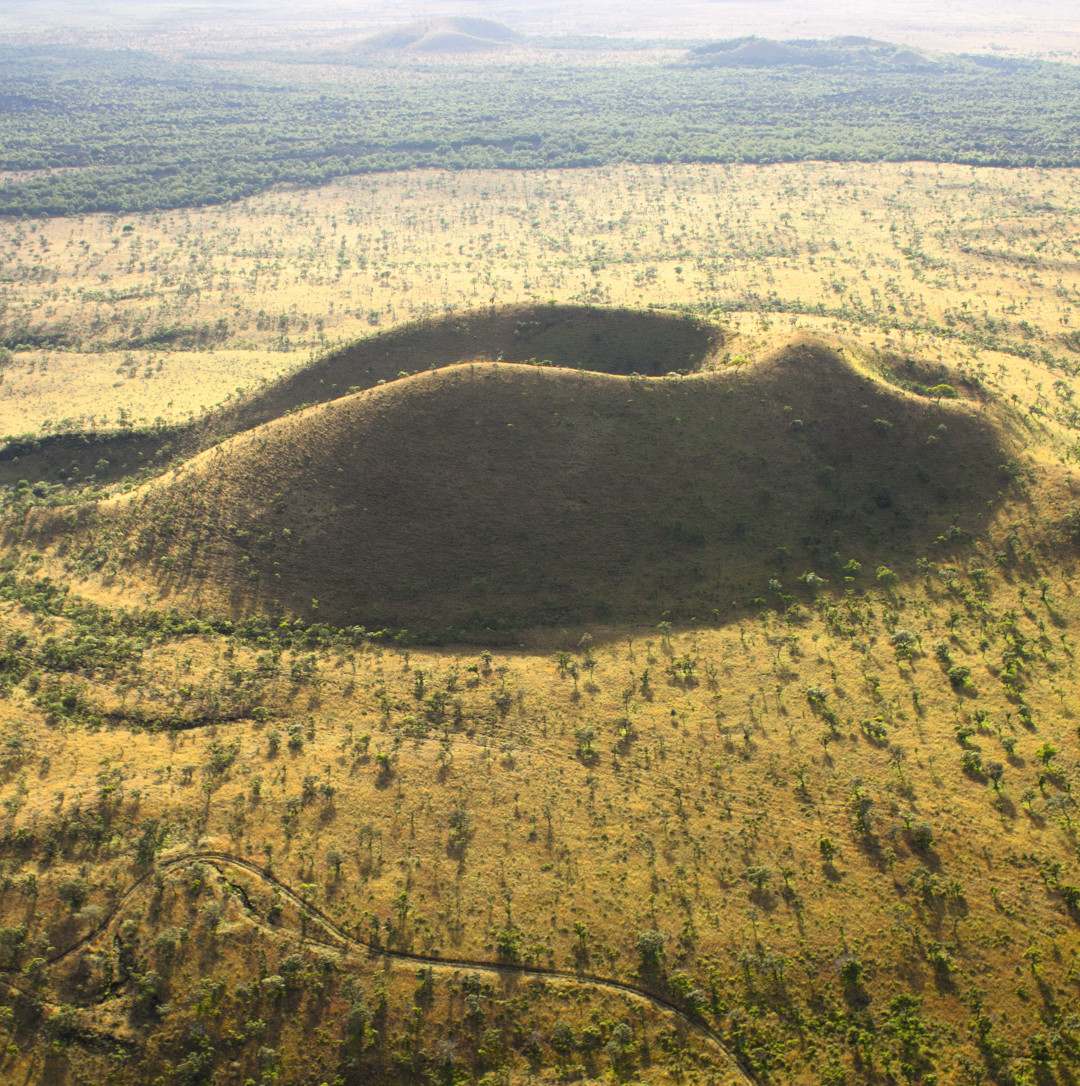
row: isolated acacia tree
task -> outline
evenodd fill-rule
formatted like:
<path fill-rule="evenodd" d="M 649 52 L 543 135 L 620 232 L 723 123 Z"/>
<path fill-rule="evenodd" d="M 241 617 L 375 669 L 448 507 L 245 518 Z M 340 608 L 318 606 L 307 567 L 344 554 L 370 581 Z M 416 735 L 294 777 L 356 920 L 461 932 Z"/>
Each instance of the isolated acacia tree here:
<path fill-rule="evenodd" d="M 598 737 L 598 731 L 593 726 L 586 726 L 576 729 L 575 736 L 577 743 L 577 756 L 584 762 L 590 762 L 596 759 L 597 755 L 595 744 Z"/>
<path fill-rule="evenodd" d="M 636 943 L 636 948 L 641 958 L 642 968 L 647 971 L 654 971 L 659 967 L 664 955 L 664 939 L 661 933 L 655 930 L 646 930 L 637 932 Z"/>

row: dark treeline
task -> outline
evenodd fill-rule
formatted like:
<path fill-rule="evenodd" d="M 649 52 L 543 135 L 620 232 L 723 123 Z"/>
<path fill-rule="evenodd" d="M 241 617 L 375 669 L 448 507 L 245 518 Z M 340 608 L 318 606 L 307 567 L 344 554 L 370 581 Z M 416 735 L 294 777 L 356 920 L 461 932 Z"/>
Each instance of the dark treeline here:
<path fill-rule="evenodd" d="M 346 82 L 272 79 L 134 53 L 59 49 L 38 52 L 0 49 L 0 171 L 45 171 L 0 186 L 0 215 L 63 215 L 197 206 L 237 200 L 279 183 L 320 184 L 338 176 L 408 168 L 562 168 L 620 163 L 932 160 L 987 165 L 1080 166 L 1080 68 L 1018 61 L 994 68 L 968 61 L 921 71 L 821 70 L 803 66 L 765 69 L 631 64 L 584 66 L 497 63 L 440 65 L 386 60 L 355 61 L 347 69 L 361 78 Z"/>

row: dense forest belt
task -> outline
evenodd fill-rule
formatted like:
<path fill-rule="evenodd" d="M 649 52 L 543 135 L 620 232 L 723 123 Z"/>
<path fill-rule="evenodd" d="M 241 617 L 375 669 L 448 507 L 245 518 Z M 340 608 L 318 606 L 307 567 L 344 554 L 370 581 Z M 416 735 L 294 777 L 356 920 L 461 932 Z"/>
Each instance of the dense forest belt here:
<path fill-rule="evenodd" d="M 124 913 L 129 903 L 151 883 L 155 872 L 203 864 L 213 867 L 236 893 L 238 903 L 253 921 L 263 928 L 267 925 L 252 906 L 243 888 L 230 883 L 224 869 L 229 868 L 240 870 L 268 885 L 281 897 L 306 914 L 325 934 L 321 940 L 308 935 L 308 941 L 354 955 L 361 954 L 428 966 L 439 969 L 478 971 L 499 975 L 544 979 L 625 994 L 649 1004 L 661 1012 L 676 1017 L 694 1033 L 717 1048 L 739 1081 L 755 1085 L 757 1081 L 729 1050 L 720 1034 L 700 1017 L 688 1013 L 677 1004 L 644 987 L 592 974 L 506 961 L 495 962 L 466 958 L 453 958 L 392 949 L 367 943 L 346 932 L 320 909 L 260 865 L 222 851 L 201 850 L 158 860 L 154 869 L 139 878 L 124 892 L 103 922 L 69 946 L 50 955 L 49 964 L 57 964 L 71 957 L 110 929 Z"/>
<path fill-rule="evenodd" d="M 396 61 L 336 59 L 343 78 L 335 81 L 251 75 L 251 57 L 242 72 L 164 60 L 147 54 L 54 48 L 38 51 L 10 48 L 0 50 L 0 171 L 19 172 L 0 189 L 0 215 L 70 215 L 88 212 L 123 212 L 228 203 L 280 184 L 321 184 L 337 176 L 416 168 L 566 168 L 618 163 L 927 160 L 1003 166 L 1074 166 L 1080 164 L 1080 68 L 1061 64 L 959 57 L 921 70 L 703 67 L 685 64 L 527 65 L 488 61 L 443 67 Z"/>

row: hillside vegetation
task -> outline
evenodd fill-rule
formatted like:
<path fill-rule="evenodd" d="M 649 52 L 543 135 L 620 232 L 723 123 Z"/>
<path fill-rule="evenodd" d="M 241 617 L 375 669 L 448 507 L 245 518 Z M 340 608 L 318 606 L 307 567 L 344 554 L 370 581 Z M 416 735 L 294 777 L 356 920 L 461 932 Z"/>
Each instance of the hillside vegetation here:
<path fill-rule="evenodd" d="M 65 432 L 41 439 L 9 440 L 0 450 L 0 480 L 92 477 L 103 482 L 130 475 L 138 468 L 160 471 L 172 459 L 189 456 L 229 436 L 316 403 L 380 385 L 404 375 L 463 361 L 509 361 L 583 368 L 606 373 L 648 376 L 689 371 L 716 363 L 725 334 L 718 325 L 694 318 L 641 311 L 553 305 L 494 308 L 416 321 L 350 343 L 321 355 L 289 375 L 185 425 Z"/>
<path fill-rule="evenodd" d="M 690 49 L 686 59 L 694 63 L 731 67 L 810 67 L 840 69 L 930 69 L 948 64 L 956 66 L 962 63 L 958 58 L 937 60 L 901 46 L 860 37 L 843 37 L 826 40 L 802 40 L 780 41 L 757 37 L 746 37 L 715 42 Z"/>

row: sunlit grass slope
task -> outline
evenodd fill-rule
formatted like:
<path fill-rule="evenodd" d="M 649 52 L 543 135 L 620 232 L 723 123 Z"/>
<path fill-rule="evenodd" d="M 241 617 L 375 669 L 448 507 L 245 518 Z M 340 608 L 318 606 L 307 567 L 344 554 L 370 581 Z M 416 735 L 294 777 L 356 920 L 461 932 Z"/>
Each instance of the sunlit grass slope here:
<path fill-rule="evenodd" d="M 11 441 L 0 450 L 0 481 L 63 479 L 76 482 L 89 476 L 103 483 L 144 471 L 161 471 L 172 459 L 191 455 L 221 439 L 295 410 L 414 373 L 463 361 L 527 361 L 622 374 L 660 375 L 675 371 L 683 373 L 715 363 L 730 333 L 715 323 L 687 317 L 623 309 L 550 305 L 492 308 L 411 322 L 389 331 L 361 338 L 321 355 L 296 371 L 187 424 L 58 433 L 48 437 Z"/>

